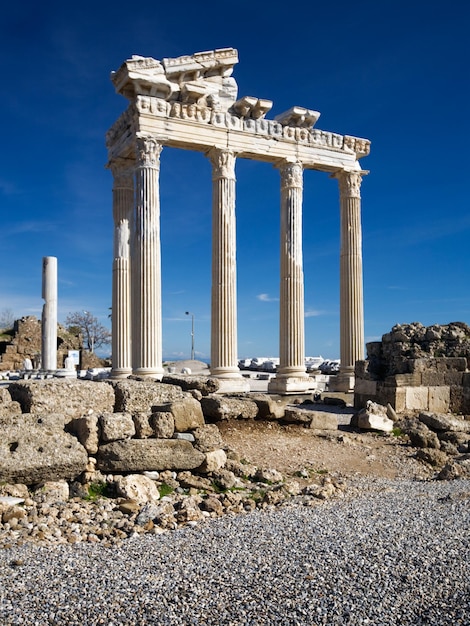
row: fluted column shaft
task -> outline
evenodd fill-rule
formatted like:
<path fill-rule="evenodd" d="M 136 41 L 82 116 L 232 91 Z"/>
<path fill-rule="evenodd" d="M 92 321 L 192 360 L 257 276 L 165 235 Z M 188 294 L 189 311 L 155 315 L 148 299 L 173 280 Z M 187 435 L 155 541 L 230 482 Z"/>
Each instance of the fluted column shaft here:
<path fill-rule="evenodd" d="M 130 163 L 121 159 L 118 159 L 109 165 L 114 177 L 113 196 L 114 240 L 113 264 L 112 301 L 112 378 L 124 378 L 131 374 L 132 370 L 131 349 L 131 309 L 130 286 L 130 226 L 134 201 L 134 163 Z"/>
<path fill-rule="evenodd" d="M 57 257 L 43 257 L 42 264 L 42 297 L 45 301 L 42 311 L 42 336 L 41 359 L 41 369 L 48 372 L 55 372 L 57 369 L 57 317 L 58 293 Z"/>
<path fill-rule="evenodd" d="M 304 303 L 304 289 L 302 239 L 302 206 L 303 184 L 303 168 L 301 163 L 284 162 L 280 167 L 281 183 L 281 236 L 280 259 L 280 345 L 279 352 L 280 362 L 277 374 L 269 389 L 275 391 L 299 391 L 306 387 L 309 380 L 305 366 Z"/>
<path fill-rule="evenodd" d="M 236 229 L 235 206 L 235 164 L 236 158 L 231 151 L 214 148 L 208 153 L 212 166 L 212 180 L 213 184 L 212 201 L 212 283 L 211 306 L 211 375 L 220 378 L 228 378 L 241 377 L 238 366 L 237 343 L 237 304 L 236 281 Z"/>
<path fill-rule="evenodd" d="M 280 374 L 305 373 L 304 325 L 304 288 L 302 242 L 302 218 L 303 172 L 301 164 L 297 163 L 286 163 L 280 168 L 281 178 L 281 234 L 280 267 L 281 276 L 280 285 Z"/>
<path fill-rule="evenodd" d="M 340 197 L 341 244 L 340 253 L 340 357 L 341 361 L 340 374 L 350 375 L 354 373 L 355 361 L 364 359 L 364 328 L 363 295 L 362 246 L 360 188 L 362 180 L 362 173 L 343 171 L 336 175 L 339 181 Z"/>
<path fill-rule="evenodd" d="M 135 181 L 135 206 L 132 227 L 132 310 L 131 314 L 132 326 L 132 368 L 134 375 L 160 377 L 163 375 L 162 358 L 161 272 L 160 227 L 159 177 L 161 144 L 152 137 L 137 138 Z"/>

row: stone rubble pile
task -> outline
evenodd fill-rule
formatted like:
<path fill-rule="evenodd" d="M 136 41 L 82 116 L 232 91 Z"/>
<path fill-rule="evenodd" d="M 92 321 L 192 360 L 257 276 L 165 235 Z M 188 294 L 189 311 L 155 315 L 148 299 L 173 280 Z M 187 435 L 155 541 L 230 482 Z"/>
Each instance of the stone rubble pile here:
<path fill-rule="evenodd" d="M 366 430 L 382 431 L 387 433 L 394 432 L 398 435 L 405 435 L 412 446 L 417 448 L 416 458 L 433 469 L 438 480 L 447 480 L 470 477 L 470 419 L 462 416 L 429 412 L 420 412 L 415 415 L 397 415 L 390 405 L 386 407 L 368 400 L 366 407 L 353 415 L 350 422 L 351 427 Z"/>
<path fill-rule="evenodd" d="M 345 486 L 342 481 L 326 476 L 318 476 L 303 488 L 297 480 L 286 480 L 275 470 L 263 470 L 242 464 L 234 459 L 228 459 L 225 468 L 200 476 L 187 472 L 152 472 L 148 475 L 106 475 L 103 482 L 89 483 L 58 481 L 45 483 L 34 488 L 19 484 L 2 484 L 0 491 L 0 542 L 0 547 L 4 548 L 28 542 L 72 543 L 85 542 L 109 545 L 120 544 L 124 539 L 146 533 L 157 534 L 186 525 L 195 525 L 209 519 L 227 515 L 237 515 L 294 502 L 304 506 L 313 506 L 323 500 L 342 496 Z"/>
<path fill-rule="evenodd" d="M 435 469 L 439 480 L 448 480 L 458 478 L 470 478 L 470 420 L 464 419 L 460 416 L 427 412 L 421 412 L 415 417 L 404 417 L 396 422 L 396 426 L 409 437 L 410 442 L 413 446 L 418 448 L 417 458 Z"/>
<path fill-rule="evenodd" d="M 413 411 L 427 411 L 443 413 L 470 414 L 470 327 L 462 322 L 455 322 L 445 325 L 434 325 L 426 327 L 416 322 L 411 324 L 395 325 L 389 333 L 384 334 L 380 342 L 367 343 L 367 360 L 356 362 L 354 404 L 356 408 L 364 407 L 368 399 L 384 405 L 390 404 L 397 412 Z"/>
<path fill-rule="evenodd" d="M 279 504 L 294 497 L 306 505 L 342 493 L 343 484 L 329 477 L 317 475 L 300 481 L 286 480 L 276 470 L 257 468 L 243 462 L 223 443 L 216 421 L 230 419 L 277 419 L 317 428 L 337 430 L 337 417 L 300 406 L 287 409 L 283 403 L 266 395 L 219 396 L 213 393 L 213 379 L 186 376 L 183 386 L 148 380 L 131 379 L 101 382 L 65 380 L 19 381 L 0 391 L 0 427 L 3 433 L 0 448 L 0 545 L 15 542 L 42 540 L 57 542 L 98 541 L 113 543 L 137 533 L 160 532 L 225 514 L 236 514 Z"/>

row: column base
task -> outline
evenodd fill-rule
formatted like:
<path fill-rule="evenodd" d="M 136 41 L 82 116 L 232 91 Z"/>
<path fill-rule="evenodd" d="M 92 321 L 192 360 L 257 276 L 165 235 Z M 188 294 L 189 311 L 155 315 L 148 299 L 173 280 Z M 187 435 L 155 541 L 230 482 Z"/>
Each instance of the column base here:
<path fill-rule="evenodd" d="M 71 369 L 61 368 L 63 369 L 58 369 L 54 372 L 50 372 L 53 373 L 54 377 L 60 378 L 75 379 L 77 378 L 77 372 L 75 369 Z"/>
<path fill-rule="evenodd" d="M 355 377 L 354 373 L 349 372 L 341 373 L 341 372 L 335 376 L 330 376 L 328 387 L 328 391 L 334 391 L 348 393 L 354 391 L 355 383 Z"/>
<path fill-rule="evenodd" d="M 161 368 L 138 368 L 133 370 L 132 374 L 138 377 L 147 378 L 145 377 L 152 378 L 158 380 L 162 380 L 165 371 Z"/>
<path fill-rule="evenodd" d="M 291 376 L 277 376 L 270 380 L 268 384 L 268 393 L 286 394 L 297 393 L 305 393 L 314 388 L 314 384 L 308 375 L 304 374 L 305 375 Z"/>
<path fill-rule="evenodd" d="M 239 372 L 232 369 L 228 371 L 221 368 L 217 368 L 211 371 L 210 377 L 216 379 L 219 384 L 219 388 L 216 393 L 244 393 L 250 391 L 250 384 L 248 380 L 242 376 Z"/>
<path fill-rule="evenodd" d="M 130 368 L 115 368 L 117 369 L 112 369 L 109 378 L 113 380 L 120 379 L 124 379 L 129 377 L 132 373 L 132 369 Z"/>

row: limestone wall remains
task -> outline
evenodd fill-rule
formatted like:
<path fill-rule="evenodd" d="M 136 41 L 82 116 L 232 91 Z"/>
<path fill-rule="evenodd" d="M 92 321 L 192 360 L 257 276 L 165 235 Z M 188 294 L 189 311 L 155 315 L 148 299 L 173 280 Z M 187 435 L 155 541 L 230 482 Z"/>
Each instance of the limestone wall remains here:
<path fill-rule="evenodd" d="M 356 362 L 355 375 L 356 379 L 354 399 L 356 408 L 364 407 L 369 399 L 383 405 L 390 404 L 397 412 L 410 411 L 433 411 L 443 413 L 470 414 L 470 327 L 462 322 L 455 322 L 444 325 L 434 325 L 426 327 L 417 322 L 409 324 L 396 325 L 382 337 L 382 342 L 367 343 L 367 360 Z"/>
<path fill-rule="evenodd" d="M 34 316 L 26 316 L 15 321 L 13 329 L 3 333 L 0 337 L 0 371 L 19 370 L 23 369 L 23 362 L 25 358 L 30 358 L 34 368 L 39 368 L 41 355 L 41 321 Z M 78 350 L 82 348 L 81 337 L 68 332 L 63 326 L 58 325 L 57 340 L 57 359 L 58 367 L 63 367 L 69 350 Z"/>

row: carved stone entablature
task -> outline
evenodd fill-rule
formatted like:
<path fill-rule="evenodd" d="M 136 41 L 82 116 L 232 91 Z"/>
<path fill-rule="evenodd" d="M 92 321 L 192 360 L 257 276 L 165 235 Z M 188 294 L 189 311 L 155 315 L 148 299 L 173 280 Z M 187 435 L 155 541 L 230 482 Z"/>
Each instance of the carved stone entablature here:
<path fill-rule="evenodd" d="M 300 127 L 305 128 L 312 128 L 320 117 L 320 112 L 311 110 L 298 106 L 294 106 L 287 111 L 276 116 L 274 119 L 284 126 Z"/>
<path fill-rule="evenodd" d="M 370 140 L 344 135 L 344 141 L 345 149 L 349 149 L 355 153 L 358 159 L 369 155 L 370 151 Z"/>
<path fill-rule="evenodd" d="M 227 77 L 231 75 L 233 71 L 233 66 L 238 63 L 238 51 L 232 48 L 224 48 L 211 51 L 198 52 L 192 55 L 186 55 L 174 58 L 164 58 L 163 63 L 167 76 L 178 82 L 185 77 L 191 76 L 190 80 L 202 77 L 207 77 L 218 76 Z"/>
<path fill-rule="evenodd" d="M 189 104 L 202 104 L 217 110 L 227 111 L 236 101 L 238 89 L 236 82 L 231 76 L 234 64 L 238 62 L 237 50 L 226 48 L 171 59 L 166 57 L 162 62 L 152 58 L 134 56 L 123 64 L 119 70 L 110 75 L 116 91 L 132 101 L 136 96 L 150 95 L 169 101 L 179 101 Z"/>
<path fill-rule="evenodd" d="M 265 117 L 272 107 L 272 101 L 249 96 L 237 100 L 237 84 L 231 76 L 234 64 L 238 62 L 237 50 L 226 48 L 160 61 L 135 55 L 111 76 L 117 91 L 132 100 L 127 110 L 112 127 L 106 137 L 110 160 L 120 156 L 135 158 L 136 148 L 134 139 L 136 135 L 158 137 L 162 144 L 205 152 L 212 146 L 225 146 L 246 158 L 252 158 L 274 162 L 280 158 L 301 158 L 305 168 L 333 172 L 339 169 L 362 170 L 357 161 L 370 153 L 370 142 L 365 139 L 324 131 L 313 127 L 321 114 L 317 111 L 296 106 L 270 120 Z"/>
<path fill-rule="evenodd" d="M 151 95 L 166 99 L 170 97 L 174 87 L 166 77 L 163 65 L 156 59 L 134 55 L 131 59 L 126 61 L 117 71 L 111 73 L 111 79 L 117 92 L 120 93 L 130 100 L 139 94 L 144 94 Z"/>
<path fill-rule="evenodd" d="M 235 113 L 244 118 L 250 118 L 255 120 L 264 118 L 266 114 L 272 108 L 273 102 L 265 99 L 259 99 L 255 97 L 247 96 L 240 99 L 232 106 Z"/>

